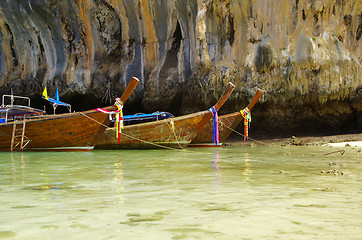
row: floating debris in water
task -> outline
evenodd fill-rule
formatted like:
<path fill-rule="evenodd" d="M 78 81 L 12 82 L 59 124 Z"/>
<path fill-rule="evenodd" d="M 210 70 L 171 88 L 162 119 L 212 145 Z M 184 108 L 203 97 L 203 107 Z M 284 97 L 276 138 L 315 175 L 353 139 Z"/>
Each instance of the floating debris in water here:
<path fill-rule="evenodd" d="M 140 223 L 145 222 L 149 222 L 162 220 L 164 217 L 162 216 L 168 214 L 168 212 L 160 211 L 161 212 L 157 212 L 154 214 L 144 214 L 142 215 L 141 213 L 135 212 L 128 213 L 127 216 L 130 217 L 128 221 L 120 222 L 120 224 L 126 224 L 130 226 L 138 226 Z"/>
<path fill-rule="evenodd" d="M 337 162 L 330 162 L 329 165 L 332 166 L 338 166 L 340 164 Z"/>
<path fill-rule="evenodd" d="M 341 153 L 339 154 L 344 155 L 345 151 L 346 150 L 338 150 L 340 151 L 336 151 L 324 154 L 324 155 L 328 155 L 336 153 Z"/>
<path fill-rule="evenodd" d="M 332 174 L 336 176 L 339 175 L 343 176 L 341 175 L 345 175 L 345 173 L 336 169 L 332 170 L 326 170 L 328 171 L 321 170 L 321 173 L 324 174 Z"/>

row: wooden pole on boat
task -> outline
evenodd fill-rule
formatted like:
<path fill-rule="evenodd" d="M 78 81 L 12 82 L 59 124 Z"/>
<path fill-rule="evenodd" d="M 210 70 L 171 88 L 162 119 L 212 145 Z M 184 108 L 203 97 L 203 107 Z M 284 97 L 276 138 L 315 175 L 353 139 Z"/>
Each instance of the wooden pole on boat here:
<path fill-rule="evenodd" d="M 235 85 L 233 83 L 229 82 L 229 83 L 221 98 L 219 100 L 214 106 L 215 107 L 217 111 L 222 107 L 231 94 L 235 87 Z"/>
<path fill-rule="evenodd" d="M 123 105 L 129 97 L 138 84 L 139 83 L 139 79 L 135 77 L 132 77 L 120 99 Z M 102 130 L 99 131 L 92 141 L 91 145 L 95 145 L 101 136 L 104 132 L 106 128 L 105 126 L 108 126 L 110 123 L 109 117 L 107 121 L 103 123 Z M 104 108 L 105 110 L 109 111 L 118 110 L 118 109 L 115 103 L 113 106 L 111 106 Z"/>
<path fill-rule="evenodd" d="M 125 102 L 129 97 L 138 84 L 139 83 L 139 79 L 135 77 L 132 77 L 129 83 L 128 83 L 127 87 L 124 92 L 120 98 L 122 103 L 124 104 Z"/>
<path fill-rule="evenodd" d="M 215 105 L 213 106 L 216 110 L 217 111 L 222 107 L 231 94 L 235 87 L 235 85 L 230 82 L 229 83 L 226 89 L 223 94 Z M 212 114 L 208 109 L 207 112 L 203 118 L 200 122 L 195 132 L 195 137 L 210 119 L 212 116 Z"/>
<path fill-rule="evenodd" d="M 264 92 L 260 89 L 258 89 L 254 96 L 252 100 L 247 107 L 250 111 L 258 101 L 261 96 L 263 93 Z"/>

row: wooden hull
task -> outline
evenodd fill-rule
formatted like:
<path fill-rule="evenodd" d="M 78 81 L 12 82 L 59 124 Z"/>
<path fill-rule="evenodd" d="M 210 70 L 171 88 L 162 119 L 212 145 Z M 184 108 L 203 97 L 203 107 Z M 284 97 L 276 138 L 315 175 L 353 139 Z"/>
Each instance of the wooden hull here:
<path fill-rule="evenodd" d="M 26 151 L 42 151 L 46 150 L 55 151 L 89 151 L 93 149 L 96 142 L 103 133 L 110 122 L 107 114 L 106 114 L 92 110 L 89 111 L 45 116 L 39 118 L 29 119 L 25 120 L 25 132 L 24 134 L 30 141 L 23 150 Z M 0 151 L 10 151 L 13 131 L 14 122 L 10 122 L 8 123 L 0 124 Z M 23 124 L 19 120 L 17 127 L 22 128 Z M 16 147 L 14 151 L 18 150 Z"/>
<path fill-rule="evenodd" d="M 211 118 L 211 113 L 208 111 L 203 111 L 197 113 L 151 122 L 126 126 L 122 130 L 120 144 L 117 143 L 115 128 L 108 128 L 96 144 L 95 149 L 140 149 L 165 148 L 185 148 Z M 172 121 L 174 126 L 174 130 L 172 127 Z"/>
<path fill-rule="evenodd" d="M 242 114 L 241 116 L 240 112 L 236 112 L 230 114 L 219 116 L 218 120 L 219 124 L 219 142 L 222 143 L 229 137 L 232 132 L 238 125 L 243 119 Z M 210 144 L 213 143 L 213 136 L 212 134 L 213 124 L 212 120 L 210 120 L 192 141 L 189 147 L 209 147 L 213 146 L 217 147 L 221 145 L 220 144 L 216 145 Z"/>
<path fill-rule="evenodd" d="M 207 110 L 196 113 L 182 116 L 174 118 L 170 118 L 151 122 L 125 126 L 121 134 L 120 144 L 116 139 L 114 129 L 107 129 L 97 144 L 95 149 L 131 149 L 154 148 L 182 148 L 186 147 L 210 119 L 212 116 L 211 110 Z M 218 111 L 223 105 L 228 98 L 235 87 L 230 81 L 219 101 L 210 109 Z"/>
<path fill-rule="evenodd" d="M 219 144 L 215 145 L 210 143 L 213 143 L 213 138 L 212 134 L 213 130 L 213 122 L 211 121 L 207 124 L 205 126 L 193 140 L 189 146 L 192 147 L 208 147 L 213 146 L 218 147 L 229 137 L 232 132 L 244 118 L 241 114 L 241 112 L 237 112 L 229 114 L 220 116 L 218 119 L 219 127 L 218 125 L 219 131 Z M 258 89 L 249 105 L 244 110 L 250 111 L 254 106 L 257 102 L 263 93 L 262 89 Z"/>

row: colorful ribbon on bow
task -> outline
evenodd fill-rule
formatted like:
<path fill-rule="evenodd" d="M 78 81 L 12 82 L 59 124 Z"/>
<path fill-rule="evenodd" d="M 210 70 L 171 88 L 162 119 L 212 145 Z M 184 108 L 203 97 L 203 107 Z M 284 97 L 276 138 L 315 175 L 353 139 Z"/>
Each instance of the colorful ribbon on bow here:
<path fill-rule="evenodd" d="M 248 141 L 248 131 L 249 125 L 251 121 L 251 114 L 250 110 L 246 107 L 246 108 L 240 111 L 240 112 L 244 119 L 244 141 Z"/>
<path fill-rule="evenodd" d="M 117 109 L 116 111 L 110 111 L 100 108 L 94 110 L 108 114 L 109 114 L 110 120 L 112 120 L 112 115 L 115 114 L 115 126 L 117 130 L 116 132 L 116 136 L 118 144 L 120 143 L 121 131 L 124 127 L 123 120 L 123 114 L 122 110 L 123 108 L 123 104 L 120 98 L 116 98 L 115 107 L 116 105 Z"/>
<path fill-rule="evenodd" d="M 219 142 L 219 137 L 218 120 L 218 116 L 217 111 L 215 107 L 210 108 L 209 110 L 211 113 L 213 117 L 213 143 L 215 143 L 217 145 Z"/>
<path fill-rule="evenodd" d="M 124 128 L 123 117 L 123 113 L 122 108 L 123 110 L 123 104 L 120 98 L 116 98 L 116 102 L 115 105 L 116 105 L 119 112 L 120 113 L 116 114 L 116 118 L 115 120 L 117 132 L 116 130 L 116 136 L 118 144 L 120 144 L 121 130 L 122 129 Z"/>

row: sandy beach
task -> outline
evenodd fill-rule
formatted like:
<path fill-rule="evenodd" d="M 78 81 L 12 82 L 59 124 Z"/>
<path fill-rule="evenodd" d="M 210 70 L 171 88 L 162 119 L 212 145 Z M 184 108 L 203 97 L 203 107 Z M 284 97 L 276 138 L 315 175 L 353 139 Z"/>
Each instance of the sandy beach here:
<path fill-rule="evenodd" d="M 306 136 L 300 137 L 296 136 L 292 136 L 288 138 L 264 138 L 266 139 L 258 138 L 254 139 L 251 135 L 248 142 L 244 142 L 242 136 L 233 135 L 223 144 L 230 146 L 236 146 L 245 145 L 250 146 L 257 145 L 280 146 L 319 146 L 342 147 L 351 147 L 358 148 L 362 149 L 362 133 L 358 134 L 345 134 L 341 135 L 321 136 Z"/>

